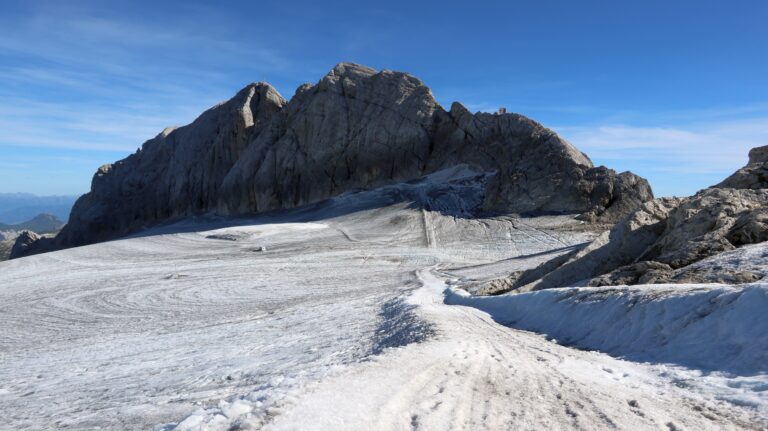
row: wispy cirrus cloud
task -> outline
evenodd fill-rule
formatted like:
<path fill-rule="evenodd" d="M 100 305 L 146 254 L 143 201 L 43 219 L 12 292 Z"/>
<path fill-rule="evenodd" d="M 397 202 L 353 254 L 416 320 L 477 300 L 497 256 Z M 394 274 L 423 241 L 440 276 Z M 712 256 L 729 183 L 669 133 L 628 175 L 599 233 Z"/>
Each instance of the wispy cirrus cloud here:
<path fill-rule="evenodd" d="M 594 157 L 610 160 L 614 159 L 655 161 L 663 164 L 674 163 L 679 170 L 695 169 L 699 171 L 706 169 L 716 172 L 726 171 L 735 165 L 743 164 L 747 158 L 747 151 L 754 146 L 768 145 L 768 117 L 745 120 L 686 125 L 676 127 L 639 127 L 627 125 L 607 125 L 592 127 L 586 126 L 557 128 L 560 133 L 574 143 L 581 149 Z"/>
<path fill-rule="evenodd" d="M 198 21 L 179 18 L 175 25 L 169 26 L 166 19 L 136 19 L 81 6 L 76 3 L 64 5 L 54 3 L 39 3 L 24 16 L 0 16 L 0 24 L 4 29 L 0 34 L 0 146 L 7 145 L 30 147 L 86 149 L 109 151 L 134 149 L 167 126 L 187 123 L 202 111 L 234 94 L 237 88 L 232 88 L 232 77 L 226 70 L 236 70 L 258 78 L 260 71 L 286 69 L 290 63 L 275 51 L 261 46 L 253 40 L 245 41 L 240 34 L 223 30 L 200 32 Z M 209 22 L 216 21 L 217 11 L 197 5 L 196 18 L 204 15 Z M 243 68 L 243 55 L 248 55 L 248 61 Z M 242 85 L 253 79 L 244 79 Z"/>
<path fill-rule="evenodd" d="M 141 11 L 141 5 L 126 4 L 106 6 L 74 0 L 66 3 L 41 0 L 34 2 L 20 2 L 18 8 L 8 8 L 0 16 L 0 180 L 0 191 L 27 191 L 39 193 L 78 193 L 86 191 L 92 174 L 99 165 L 124 157 L 168 126 L 187 124 L 203 111 L 235 94 L 241 84 L 290 73 L 293 63 L 251 32 L 244 38 L 243 29 L 226 24 L 228 10 L 206 5 L 186 5 L 170 15 Z"/>
<path fill-rule="evenodd" d="M 598 163 L 621 169 L 630 169 L 648 178 L 658 195 L 688 195 L 705 186 L 715 184 L 746 163 L 749 149 L 759 146 L 768 145 L 768 115 L 738 120 L 723 119 L 700 122 L 681 122 L 678 126 L 645 127 L 622 124 L 612 124 L 585 126 L 555 127 L 555 130 Z"/>
<path fill-rule="evenodd" d="M 175 125 L 167 120 L 168 116 L 191 119 L 200 112 L 178 107 L 163 110 L 152 104 L 144 106 L 104 106 L 99 104 L 46 102 L 27 100 L 14 100 L 14 103 L 0 104 L 0 146 L 70 149 L 113 152 L 118 151 L 129 153 L 168 126 Z"/>

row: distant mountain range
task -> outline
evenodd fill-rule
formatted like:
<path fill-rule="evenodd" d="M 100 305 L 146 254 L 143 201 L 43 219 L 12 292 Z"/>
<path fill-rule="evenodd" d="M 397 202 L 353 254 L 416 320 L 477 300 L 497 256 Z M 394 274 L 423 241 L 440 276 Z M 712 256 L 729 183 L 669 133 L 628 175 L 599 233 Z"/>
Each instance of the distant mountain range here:
<path fill-rule="evenodd" d="M 0 223 L 0 230 L 18 231 L 29 230 L 41 234 L 57 232 L 64 224 L 59 218 L 52 214 L 40 214 L 35 217 L 27 221 L 16 224 L 8 224 Z"/>
<path fill-rule="evenodd" d="M 16 224 L 23 223 L 36 217 L 41 214 L 50 214 L 64 222 L 68 220 L 71 209 L 78 196 L 39 196 L 27 193 L 0 193 L 0 224 Z"/>

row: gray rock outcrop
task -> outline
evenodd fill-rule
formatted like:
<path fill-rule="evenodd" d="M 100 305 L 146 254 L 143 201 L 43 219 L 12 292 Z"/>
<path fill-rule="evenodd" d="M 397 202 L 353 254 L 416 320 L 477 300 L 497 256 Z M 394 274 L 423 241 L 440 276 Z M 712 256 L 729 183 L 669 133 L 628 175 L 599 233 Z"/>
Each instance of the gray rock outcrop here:
<path fill-rule="evenodd" d="M 748 164 L 736 172 L 714 187 L 719 188 L 754 189 L 764 189 L 768 188 L 768 146 L 754 148 L 750 150 Z"/>
<path fill-rule="evenodd" d="M 768 200 L 768 190 L 734 189 L 711 188 L 701 191 L 695 195 L 682 201 L 679 206 L 670 212 L 663 232 L 650 248 L 639 256 L 639 260 L 653 260 L 668 264 L 674 268 L 679 268 L 720 252 L 731 250 L 739 246 L 764 240 L 767 226 L 761 223 Z"/>
<path fill-rule="evenodd" d="M 506 286 L 505 290 L 528 291 L 579 284 L 594 286 L 646 283 L 675 283 L 713 281 L 733 283 L 753 281 L 762 277 L 758 270 L 742 271 L 732 268 L 718 272 L 712 268 L 690 267 L 703 259 L 747 245 L 768 241 L 768 185 L 762 173 L 768 168 L 768 146 L 751 149 L 749 164 L 717 185 L 684 199 L 658 199 L 648 202 L 616 224 L 611 231 L 603 234 L 583 249 L 573 253 L 566 258 L 562 256 L 539 267 L 495 282 L 498 286 Z"/>
<path fill-rule="evenodd" d="M 15 241 L 19 234 L 19 232 L 13 231 L 4 231 L 0 230 L 0 261 L 7 260 L 10 256 Z"/>
<path fill-rule="evenodd" d="M 350 190 L 367 189 L 414 179 L 463 163 L 488 174 L 483 201 L 477 211 L 513 213 L 550 212 L 580 214 L 585 221 L 614 222 L 653 197 L 647 181 L 629 172 L 617 173 L 604 167 L 594 167 L 589 158 L 550 130 L 518 114 L 471 113 L 457 102 L 446 112 L 420 80 L 408 74 L 341 63 L 314 85 L 303 84 L 288 103 L 267 83 L 249 85 L 230 100 L 205 112 L 190 125 L 164 131 L 126 159 L 101 167 L 94 176 L 90 192 L 78 199 L 67 225 L 55 239 L 36 247 L 38 251 L 82 245 L 115 238 L 173 218 L 208 213 L 227 215 L 254 213 L 289 208 L 317 202 Z"/>
<path fill-rule="evenodd" d="M 23 231 L 16 239 L 10 253 L 11 258 L 27 254 L 30 247 L 35 247 L 38 242 L 41 238 L 38 234 L 30 231 Z"/>
<path fill-rule="evenodd" d="M 644 203 L 640 208 L 619 222 L 609 231 L 602 234 L 585 247 L 566 256 L 561 256 L 540 266 L 516 275 L 516 281 L 506 290 L 530 291 L 572 285 L 633 263 L 651 247 L 665 231 L 669 214 L 679 203 L 679 199 L 669 198 L 661 198 Z"/>
<path fill-rule="evenodd" d="M 287 103 L 269 84 L 258 83 L 247 86 L 228 102 L 209 109 L 188 126 L 166 129 L 153 139 L 149 140 L 134 154 L 113 164 L 100 167 L 93 178 L 90 192 L 79 198 L 74 205 L 69 222 L 53 242 L 58 247 L 67 247 L 103 241 L 127 234 L 166 219 L 205 212 L 215 208 L 221 192 L 221 183 L 243 154 L 252 136 L 259 134 L 269 127 L 271 118 Z"/>

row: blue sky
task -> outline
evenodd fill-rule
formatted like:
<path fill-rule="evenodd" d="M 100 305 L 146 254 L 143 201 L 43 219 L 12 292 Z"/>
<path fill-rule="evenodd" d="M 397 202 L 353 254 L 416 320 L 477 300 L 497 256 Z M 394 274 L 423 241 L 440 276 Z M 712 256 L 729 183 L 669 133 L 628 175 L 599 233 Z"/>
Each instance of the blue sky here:
<path fill-rule="evenodd" d="M 88 190 L 92 174 L 99 165 L 123 158 L 167 126 L 186 124 L 211 105 L 227 99 L 250 81 L 268 81 L 288 98 L 302 82 L 315 82 L 339 61 L 353 61 L 381 69 L 405 70 L 421 78 L 445 107 L 457 99 L 473 110 L 494 110 L 502 105 L 551 127 L 591 157 L 596 164 L 633 171 L 649 179 L 657 195 L 686 195 L 715 183 L 746 162 L 747 149 L 768 143 L 768 2 L 762 1 L 479 1 L 407 1 L 370 2 L 354 1 L 298 2 L 99 1 L 4 1 L 0 21 L 0 192 L 30 192 L 40 194 L 79 194 Z"/>

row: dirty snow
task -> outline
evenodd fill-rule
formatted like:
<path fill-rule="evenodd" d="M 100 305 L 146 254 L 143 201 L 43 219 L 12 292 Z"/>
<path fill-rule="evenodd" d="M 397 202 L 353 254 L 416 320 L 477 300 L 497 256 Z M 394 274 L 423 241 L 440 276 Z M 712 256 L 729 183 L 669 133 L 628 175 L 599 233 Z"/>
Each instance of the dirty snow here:
<path fill-rule="evenodd" d="M 662 354 L 639 359 L 606 344 L 593 346 L 624 359 L 565 346 L 539 335 L 499 324 L 500 314 L 521 309 L 476 302 L 447 287 L 463 279 L 489 279 L 512 268 L 524 268 L 595 237 L 568 217 L 463 219 L 478 199 L 473 172 L 459 172 L 459 181 L 441 189 L 426 181 L 369 193 L 354 193 L 308 208 L 240 220 L 196 219 L 158 228 L 131 238 L 0 263 L 0 409 L 4 414 L 0 429 L 160 429 L 164 430 L 271 429 L 613 429 L 759 429 L 766 426 L 764 387 L 759 386 L 760 369 L 745 356 L 732 356 L 733 374 L 696 367 L 713 364 L 676 361 Z M 567 329 L 566 320 L 591 319 L 596 310 L 523 295 L 519 306 L 551 307 L 526 318 L 543 324 L 538 330 Z M 748 308 L 728 311 L 724 303 L 740 289 L 719 287 L 664 294 L 699 304 L 722 297 L 711 312 L 734 316 L 717 329 L 725 331 Z M 675 317 L 686 313 L 661 313 L 667 328 L 705 332 L 676 326 Z M 621 292 L 603 299 L 609 307 L 634 294 Z M 621 341 L 617 328 L 606 328 L 606 339 Z M 446 295 L 469 306 L 446 305 Z M 643 340 L 639 322 L 632 335 Z M 629 324 L 613 314 L 613 325 Z M 665 362 L 644 365 L 631 359 Z M 753 324 L 766 325 L 762 314 Z"/>

